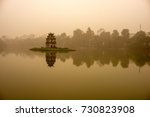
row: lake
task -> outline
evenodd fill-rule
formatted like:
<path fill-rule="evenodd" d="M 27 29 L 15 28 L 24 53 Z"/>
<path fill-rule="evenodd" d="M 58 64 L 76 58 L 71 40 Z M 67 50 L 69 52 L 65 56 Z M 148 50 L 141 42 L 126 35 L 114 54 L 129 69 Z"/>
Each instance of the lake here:
<path fill-rule="evenodd" d="M 93 100 L 110 99 L 114 100 L 119 99 L 124 99 L 126 100 L 131 99 L 145 100 L 150 99 L 150 53 L 148 52 L 137 51 L 115 50 L 78 50 L 74 52 L 62 53 L 48 52 L 50 53 L 31 52 L 33 51 L 25 51 L 14 52 L 4 51 L 0 53 L 0 99 L 4 99 L 15 100 L 17 99 L 22 100 L 34 99 L 35 100 L 39 99 L 58 100 L 68 100 L 72 99 L 81 100 Z"/>

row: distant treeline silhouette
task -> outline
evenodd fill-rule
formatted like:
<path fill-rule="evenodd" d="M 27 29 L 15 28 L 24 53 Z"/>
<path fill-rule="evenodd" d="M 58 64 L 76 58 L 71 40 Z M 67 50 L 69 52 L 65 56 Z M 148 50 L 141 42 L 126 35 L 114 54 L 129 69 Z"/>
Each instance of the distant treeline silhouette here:
<path fill-rule="evenodd" d="M 62 35 L 57 36 L 59 46 L 63 46 L 62 45 L 65 47 L 66 46 L 77 48 L 98 48 L 96 49 L 103 48 L 150 48 L 150 33 L 147 34 L 143 31 L 138 31 L 136 34 L 132 35 L 130 33 L 129 29 L 123 29 L 119 35 L 119 32 L 117 30 L 113 30 L 113 32 L 112 33 L 108 32 L 107 33 L 104 29 L 100 29 L 98 32 L 98 34 L 95 34 L 89 27 L 86 32 L 81 31 L 83 30 L 77 29 L 73 32 L 73 36 L 71 37 L 68 36 L 64 33 L 60 34 Z"/>
<path fill-rule="evenodd" d="M 120 34 L 117 30 L 113 30 L 113 32 L 112 33 L 108 32 L 103 29 L 98 30 L 96 34 L 95 35 L 94 31 L 90 29 L 92 28 L 88 28 L 86 32 L 82 31 L 81 29 L 77 29 L 73 31 L 73 36 L 69 36 L 65 33 L 63 33 L 59 35 L 56 36 L 57 46 L 62 47 L 66 47 L 78 49 L 86 49 L 88 48 L 93 49 L 112 48 L 123 48 L 142 49 L 146 49 L 150 48 L 150 32 L 148 33 L 145 32 L 141 30 L 134 34 L 130 34 L 130 33 L 129 29 L 123 29 Z M 15 39 L 11 39 L 4 36 L 0 38 L 0 49 L 6 47 L 11 50 L 14 49 L 29 49 L 29 48 L 45 46 L 45 41 L 47 34 L 44 35 L 39 37 L 35 37 L 32 33 L 31 35 L 24 35 L 20 37 L 16 37 Z"/>

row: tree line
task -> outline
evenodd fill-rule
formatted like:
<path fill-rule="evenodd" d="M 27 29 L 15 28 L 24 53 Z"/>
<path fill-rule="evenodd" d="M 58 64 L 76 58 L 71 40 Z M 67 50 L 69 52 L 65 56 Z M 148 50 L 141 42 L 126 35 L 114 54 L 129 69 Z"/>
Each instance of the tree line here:
<path fill-rule="evenodd" d="M 150 33 L 147 33 L 141 30 L 134 34 L 131 34 L 129 30 L 130 29 L 123 29 L 119 34 L 119 31 L 117 30 L 113 30 L 113 32 L 108 32 L 103 29 L 98 30 L 98 33 L 94 34 L 96 33 L 90 28 L 88 28 L 86 32 L 82 31 L 81 29 L 77 29 L 73 31 L 73 35 L 71 36 L 69 36 L 65 33 L 59 34 L 61 35 L 56 35 L 56 39 L 57 43 L 56 46 L 59 47 L 65 47 L 79 49 L 98 49 L 115 48 L 117 49 L 124 48 L 139 49 L 137 48 L 144 49 L 149 49 L 150 47 Z M 36 37 L 34 37 L 36 36 L 32 34 L 30 35 L 24 35 L 20 37 L 17 37 L 13 39 L 5 37 L 6 38 L 2 37 L 0 39 L 0 50 L 2 50 L 5 48 L 9 48 L 10 50 L 17 49 L 29 49 L 29 48 L 45 46 L 45 41 L 47 34 L 42 36 Z"/>
<path fill-rule="evenodd" d="M 143 31 L 142 30 L 137 32 L 136 34 L 132 35 L 130 33 L 129 29 L 123 29 L 119 35 L 119 32 L 117 30 L 113 30 L 113 32 L 112 33 L 108 32 L 103 29 L 100 29 L 98 32 L 98 34 L 95 34 L 94 31 L 91 30 L 91 28 L 88 28 L 86 32 L 82 31 L 81 29 L 77 29 L 73 32 L 73 36 L 71 37 L 67 36 L 66 33 L 62 33 L 61 35 L 57 36 L 58 43 L 56 43 L 60 46 L 68 47 L 81 48 L 150 48 L 150 38 L 149 33 L 147 34 Z"/>

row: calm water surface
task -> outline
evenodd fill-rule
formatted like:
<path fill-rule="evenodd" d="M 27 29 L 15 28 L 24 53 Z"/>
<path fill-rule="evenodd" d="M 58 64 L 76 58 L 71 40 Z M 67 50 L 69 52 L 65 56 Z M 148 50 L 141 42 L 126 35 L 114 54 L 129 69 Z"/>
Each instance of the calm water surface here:
<path fill-rule="evenodd" d="M 49 53 L 29 52 L 31 51 L 23 52 L 1 52 L 0 55 L 0 99 L 150 99 L 150 54 L 146 53 L 121 51 L 93 51 L 86 50 L 66 53 L 55 53 L 53 52 Z"/>

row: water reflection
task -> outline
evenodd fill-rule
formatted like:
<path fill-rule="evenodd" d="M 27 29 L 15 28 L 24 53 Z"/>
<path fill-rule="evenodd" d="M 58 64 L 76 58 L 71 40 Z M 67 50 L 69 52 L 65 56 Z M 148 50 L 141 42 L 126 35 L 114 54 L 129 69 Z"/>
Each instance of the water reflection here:
<path fill-rule="evenodd" d="M 0 99 L 81 99 L 143 99 L 150 99 L 150 86 L 149 84 L 150 80 L 149 78 L 150 74 L 149 70 L 150 60 L 150 53 L 146 50 L 136 50 L 114 49 L 101 49 L 97 50 L 78 50 L 74 52 L 63 53 L 49 52 L 45 53 L 28 51 L 14 51 L 2 52 L 0 56 L 0 63 L 2 67 L 0 67 L 1 74 L 0 75 Z M 48 69 L 53 67 L 55 69 Z M 138 70 L 141 71 L 139 74 Z M 3 54 L 6 56 L 1 56 Z M 9 54 L 14 53 L 16 54 Z"/>
<path fill-rule="evenodd" d="M 89 68 L 95 64 L 93 63 L 95 63 L 101 67 L 107 65 L 113 65 L 111 66 L 116 67 L 119 65 L 123 68 L 128 68 L 130 64 L 130 63 L 134 63 L 136 66 L 140 68 L 144 66 L 145 65 L 150 65 L 150 54 L 149 50 L 141 50 L 143 49 L 137 50 L 119 49 L 102 49 L 100 50 L 97 49 L 93 50 L 78 50 L 74 52 L 59 53 L 53 52 L 40 53 L 40 52 L 23 51 L 5 51 L 1 52 L 1 55 L 5 55 L 12 53 L 16 54 L 17 56 L 19 55 L 23 57 L 24 58 L 28 57 L 32 59 L 34 59 L 35 56 L 43 57 L 45 56 L 46 63 L 47 63 L 49 67 L 54 67 L 54 63 L 55 64 L 57 59 L 61 60 L 62 62 L 66 62 L 66 60 L 71 58 L 73 62 L 73 65 L 78 66 L 76 67 L 81 66 L 84 64 Z"/>
<path fill-rule="evenodd" d="M 79 51 L 74 52 L 69 54 L 73 61 L 73 64 L 77 66 L 82 66 L 80 65 L 86 64 L 87 68 L 90 68 L 95 62 L 100 66 L 108 65 L 112 64 L 113 67 L 117 67 L 119 64 L 123 67 L 121 68 L 128 68 L 130 63 L 132 62 L 136 64 L 136 66 L 141 67 L 142 67 L 146 64 L 150 65 L 150 52 L 149 52 L 145 50 L 137 50 L 135 51 L 119 49 L 109 49 L 107 50 L 97 50 Z M 65 58 L 66 60 L 68 57 L 68 55 L 64 55 L 63 58 L 63 61 L 62 61 L 63 63 Z M 63 56 L 58 55 L 57 58 L 59 58 L 61 61 Z"/>
<path fill-rule="evenodd" d="M 56 52 L 47 52 L 45 53 L 46 61 L 49 67 L 54 67 L 54 65 L 56 61 Z"/>

